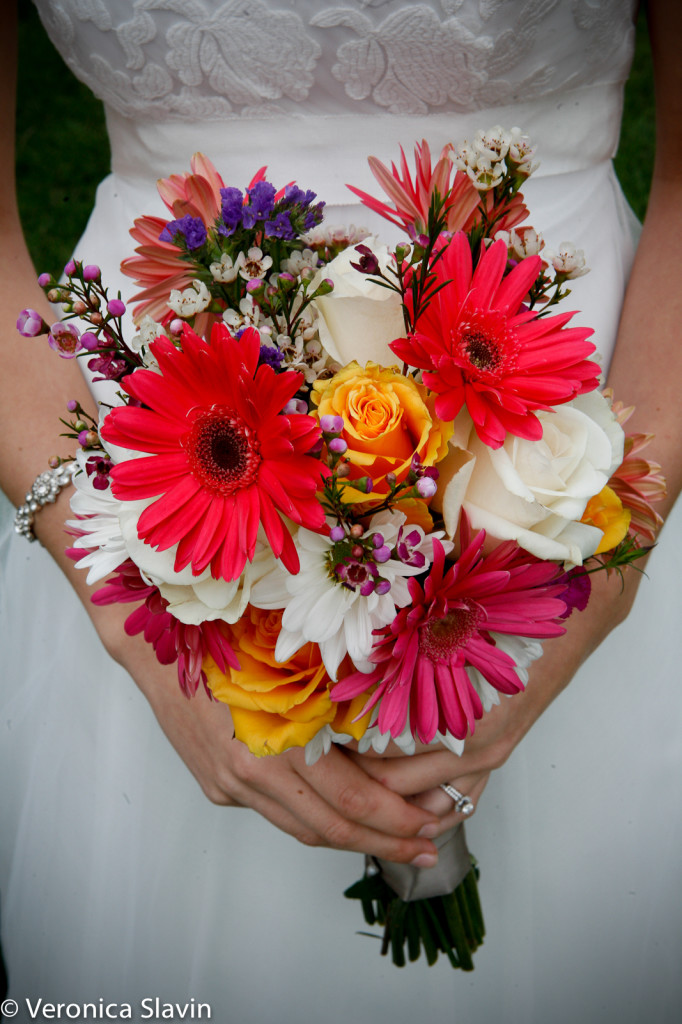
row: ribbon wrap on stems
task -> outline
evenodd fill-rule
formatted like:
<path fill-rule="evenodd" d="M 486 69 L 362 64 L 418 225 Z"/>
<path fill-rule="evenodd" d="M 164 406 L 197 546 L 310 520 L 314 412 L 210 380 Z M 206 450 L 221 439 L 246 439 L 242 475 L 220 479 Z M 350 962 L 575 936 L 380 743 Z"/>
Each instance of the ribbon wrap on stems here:
<path fill-rule="evenodd" d="M 345 896 L 361 900 L 366 923 L 384 925 L 381 953 L 385 956 L 391 948 L 393 963 L 404 967 L 407 957 L 413 961 L 419 958 L 422 948 L 430 965 L 436 962 L 440 951 L 447 956 L 452 966 L 465 970 L 473 970 L 472 954 L 482 942 L 485 930 L 477 889 L 477 870 L 467 847 L 463 825 L 460 823 L 434 841 L 439 851 L 438 864 L 432 868 L 421 868 L 366 856 L 365 877 L 345 891 Z"/>
<path fill-rule="evenodd" d="M 459 886 L 471 869 L 472 861 L 466 842 L 464 827 L 461 822 L 433 841 L 439 852 L 438 864 L 431 868 L 422 868 L 366 856 L 366 869 L 371 865 L 377 867 L 384 879 L 400 899 L 407 902 L 451 894 Z"/>

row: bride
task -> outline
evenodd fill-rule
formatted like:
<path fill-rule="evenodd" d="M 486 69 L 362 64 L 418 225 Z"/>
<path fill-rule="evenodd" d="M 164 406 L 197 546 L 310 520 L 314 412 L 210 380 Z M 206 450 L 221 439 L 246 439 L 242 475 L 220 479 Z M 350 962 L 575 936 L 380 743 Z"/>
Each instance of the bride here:
<path fill-rule="evenodd" d="M 335 750 L 311 768 L 297 752 L 257 761 L 234 739 L 226 707 L 185 698 L 142 640 L 124 637 L 121 614 L 91 606 L 84 580 L 63 554 L 66 494 L 34 518 L 41 547 L 2 535 L 2 627 L 0 910 L 11 997 L 79 1003 L 101 999 L 140 1008 L 141 999 L 210 1003 L 214 1019 L 239 1022 L 364 1017 L 405 1021 L 428 1009 L 459 1021 L 600 1021 L 608 1011 L 623 1022 L 672 1020 L 680 1000 L 680 727 L 677 515 L 672 517 L 626 625 L 640 577 L 599 579 L 591 606 L 535 665 L 527 692 L 489 713 L 459 759 L 443 750 L 405 759 L 373 760 Z M 78 257 L 99 262 L 113 291 L 132 291 L 117 268 L 133 247 L 126 231 L 141 213 L 160 213 L 154 179 L 186 168 L 193 151 L 203 148 L 229 183 L 242 187 L 263 162 L 277 184 L 296 178 L 329 201 L 328 220 L 361 223 L 386 235 L 386 227 L 349 202 L 346 180 L 372 192 L 365 156 L 395 159 L 398 144 L 426 136 L 434 148 L 495 123 L 520 124 L 537 145 L 542 167 L 526 193 L 533 220 L 551 245 L 568 238 L 587 251 L 592 271 L 573 288 L 582 321 L 593 326 L 615 395 L 638 408 L 628 427 L 657 433 L 650 452 L 667 470 L 671 503 L 679 488 L 680 291 L 675 275 L 682 249 L 680 7 L 665 0 L 649 3 L 657 73 L 658 151 L 649 209 L 634 263 L 629 218 L 611 168 L 632 41 L 632 4 L 502 0 L 360 1 L 321 5 L 308 0 L 37 0 L 41 16 L 70 67 L 105 101 L 114 173 L 103 182 Z M 340 897 L 362 868 L 356 851 L 427 866 L 436 860 L 433 839 L 459 819 L 440 783 L 451 782 L 480 806 L 467 832 L 482 869 L 481 892 L 489 932 L 472 976 L 416 964 L 399 973 L 378 956 L 377 942 L 355 934 L 357 908 Z M 5 102 L 3 118 L 3 439 L 0 481 L 17 506 L 54 449 L 57 426 L 67 397 L 90 403 L 75 361 L 45 359 L 40 343 L 19 340 L 13 323 L 22 305 L 49 312 L 26 253 L 12 195 L 12 122 Z M 13 92 L 11 33 L 4 32 L 1 71 L 4 96 Z"/>

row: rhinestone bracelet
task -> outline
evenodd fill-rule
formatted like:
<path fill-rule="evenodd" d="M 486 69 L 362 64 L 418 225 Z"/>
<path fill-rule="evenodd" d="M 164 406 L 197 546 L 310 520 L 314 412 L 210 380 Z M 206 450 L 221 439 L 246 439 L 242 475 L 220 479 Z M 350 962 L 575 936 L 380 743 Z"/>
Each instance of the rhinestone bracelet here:
<path fill-rule="evenodd" d="M 58 468 L 46 470 L 38 476 L 26 496 L 26 503 L 17 509 L 14 521 L 15 532 L 33 543 L 37 538 L 33 531 L 34 516 L 46 503 L 54 503 L 63 487 L 71 482 L 77 464 L 73 461 L 61 464 Z"/>

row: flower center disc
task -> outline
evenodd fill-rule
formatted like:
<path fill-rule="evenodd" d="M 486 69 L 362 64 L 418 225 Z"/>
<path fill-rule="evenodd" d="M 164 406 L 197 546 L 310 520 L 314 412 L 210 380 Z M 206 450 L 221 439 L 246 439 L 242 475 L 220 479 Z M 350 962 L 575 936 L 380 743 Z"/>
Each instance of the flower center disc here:
<path fill-rule="evenodd" d="M 419 649 L 421 654 L 427 657 L 433 662 L 450 662 L 453 653 L 465 645 L 470 638 L 476 633 L 485 615 L 482 608 L 474 602 L 462 601 L 450 609 L 444 617 L 430 620 L 419 630 Z"/>
<path fill-rule="evenodd" d="M 480 332 L 472 332 L 463 336 L 463 340 L 465 344 L 467 356 L 471 364 L 479 369 L 494 370 L 500 365 L 500 354 L 495 343 Z"/>
<path fill-rule="evenodd" d="M 501 372 L 508 373 L 515 366 L 518 347 L 518 342 L 513 331 L 509 327 L 505 316 L 494 310 L 472 310 L 467 321 L 460 324 L 458 335 L 455 344 L 455 352 L 460 366 L 472 379 L 487 380 L 496 379 Z"/>
<path fill-rule="evenodd" d="M 199 412 L 192 425 L 186 444 L 191 470 L 204 486 L 223 496 L 229 496 L 237 490 L 247 487 L 255 481 L 261 460 L 259 441 L 249 426 L 229 408 L 217 406 L 212 409 Z"/>

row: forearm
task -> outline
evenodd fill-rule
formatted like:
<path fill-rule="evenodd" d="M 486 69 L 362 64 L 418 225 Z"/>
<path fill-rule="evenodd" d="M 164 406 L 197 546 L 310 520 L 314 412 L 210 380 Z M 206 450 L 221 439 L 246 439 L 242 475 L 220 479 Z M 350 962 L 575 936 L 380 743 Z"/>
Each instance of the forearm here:
<path fill-rule="evenodd" d="M 624 303 L 616 348 L 608 379 L 617 399 L 636 408 L 626 430 L 656 434 L 646 453 L 647 458 L 660 462 L 668 483 L 668 498 L 658 509 L 663 516 L 673 504 L 682 483 L 682 455 L 679 448 L 682 431 L 680 388 L 682 380 L 682 346 L 680 342 L 680 325 L 682 321 L 682 292 L 679 286 L 679 267 L 682 262 L 682 73 L 678 56 L 682 48 L 682 6 L 667 0 L 651 0 L 648 7 L 655 72 L 657 135 L 656 160 L 647 214 Z"/>

